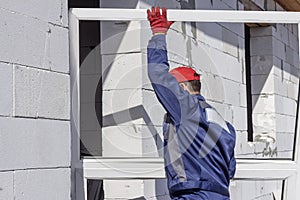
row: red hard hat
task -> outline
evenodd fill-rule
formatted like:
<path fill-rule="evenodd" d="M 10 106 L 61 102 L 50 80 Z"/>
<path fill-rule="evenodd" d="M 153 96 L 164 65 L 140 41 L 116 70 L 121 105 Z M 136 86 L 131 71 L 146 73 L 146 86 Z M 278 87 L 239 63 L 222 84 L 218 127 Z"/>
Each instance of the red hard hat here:
<path fill-rule="evenodd" d="M 174 77 L 175 77 L 178 82 L 185 82 L 189 81 L 196 80 L 200 81 L 200 75 L 193 69 L 189 67 L 185 66 L 181 66 L 171 70 L 170 71 L 169 73 Z"/>

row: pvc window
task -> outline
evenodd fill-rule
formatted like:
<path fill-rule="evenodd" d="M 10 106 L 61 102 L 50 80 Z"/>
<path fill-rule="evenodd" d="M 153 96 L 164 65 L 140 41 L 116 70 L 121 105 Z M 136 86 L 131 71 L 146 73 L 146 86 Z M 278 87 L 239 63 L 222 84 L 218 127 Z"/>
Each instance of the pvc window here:
<path fill-rule="evenodd" d="M 142 9 L 87 9 L 80 8 L 76 9 L 71 9 L 69 15 L 70 37 L 70 54 L 72 97 L 72 131 L 73 147 L 72 152 L 76 154 L 73 158 L 73 162 L 77 172 L 75 177 L 79 180 L 81 175 L 83 180 L 92 179 L 137 179 L 135 178 L 145 179 L 164 178 L 163 163 L 163 158 L 97 158 L 80 160 L 80 111 L 79 107 L 80 103 L 79 56 L 79 21 L 84 20 L 107 21 L 111 20 L 124 21 L 141 21 L 146 20 L 146 11 Z M 258 160 L 238 159 L 235 180 L 280 180 L 284 181 L 282 198 L 286 200 L 300 199 L 300 194 L 297 189 L 300 185 L 300 176 L 296 172 L 300 170 L 299 159 L 299 120 L 297 117 L 296 134 L 293 152 L 293 157 L 291 161 L 277 160 Z M 175 10 L 169 10 L 169 19 L 175 21 L 198 22 L 220 22 L 243 23 L 300 23 L 300 14 L 291 12 L 272 12 L 250 11 L 235 11 Z M 300 26 L 298 26 L 298 34 L 300 31 Z M 81 186 L 77 183 L 76 188 Z M 297 108 L 297 114 L 300 109 Z"/>

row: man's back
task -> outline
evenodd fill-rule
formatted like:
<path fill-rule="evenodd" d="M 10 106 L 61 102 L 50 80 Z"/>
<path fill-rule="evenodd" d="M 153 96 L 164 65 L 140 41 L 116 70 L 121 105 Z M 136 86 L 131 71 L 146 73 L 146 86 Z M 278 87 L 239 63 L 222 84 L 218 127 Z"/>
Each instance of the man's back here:
<path fill-rule="evenodd" d="M 203 195 L 202 199 L 211 199 L 218 200 L 229 199 L 228 186 L 229 188 L 229 179 L 233 176 L 235 169 L 234 149 L 235 141 L 235 132 L 232 126 L 224 121 L 213 108 L 206 104 L 204 98 L 200 95 L 192 95 L 181 88 L 175 78 L 168 73 L 169 69 L 166 47 L 165 35 L 152 36 L 148 46 L 148 74 L 155 92 L 159 100 L 168 113 L 168 120 L 164 125 L 165 151 L 165 168 L 168 181 L 168 185 L 171 197 L 175 199 L 181 196 L 191 197 L 194 195 Z"/>

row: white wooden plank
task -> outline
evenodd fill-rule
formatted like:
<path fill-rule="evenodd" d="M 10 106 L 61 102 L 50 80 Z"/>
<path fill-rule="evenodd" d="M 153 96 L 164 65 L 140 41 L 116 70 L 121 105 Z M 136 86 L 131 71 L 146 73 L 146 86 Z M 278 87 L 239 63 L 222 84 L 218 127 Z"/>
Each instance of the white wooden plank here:
<path fill-rule="evenodd" d="M 163 158 L 102 158 L 96 159 L 84 159 L 83 165 L 84 173 L 85 178 L 111 179 L 134 178 L 165 178 L 164 167 L 164 163 Z M 272 180 L 283 180 L 287 178 L 296 174 L 296 164 L 292 161 L 259 160 L 237 160 L 237 169 L 235 179 Z"/>
<path fill-rule="evenodd" d="M 219 22 L 242 23 L 300 23 L 300 12 L 291 12 L 269 11 L 244 11 L 222 10 L 180 10 L 168 9 L 168 19 L 172 21 L 180 21 L 207 22 Z M 118 9 L 96 8 L 74 8 L 70 11 L 80 20 L 107 20 L 128 21 L 135 20 L 139 21 L 143 20 L 147 20 L 146 9 Z"/>

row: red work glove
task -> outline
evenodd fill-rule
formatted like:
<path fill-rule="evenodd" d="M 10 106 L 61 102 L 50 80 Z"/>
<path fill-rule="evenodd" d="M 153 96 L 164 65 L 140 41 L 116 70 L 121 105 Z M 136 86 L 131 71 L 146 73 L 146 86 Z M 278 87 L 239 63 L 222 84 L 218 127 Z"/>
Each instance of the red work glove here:
<path fill-rule="evenodd" d="M 153 34 L 166 34 L 168 30 L 170 27 L 174 22 L 170 21 L 167 20 L 167 12 L 165 7 L 162 8 L 162 15 L 160 12 L 160 8 L 158 7 L 154 8 L 153 6 L 150 12 L 149 8 L 147 11 L 148 17 Z"/>

